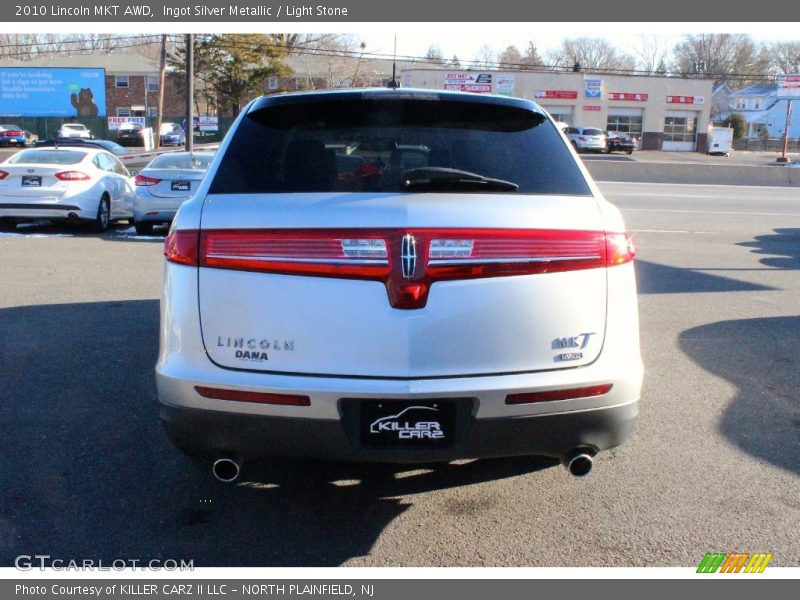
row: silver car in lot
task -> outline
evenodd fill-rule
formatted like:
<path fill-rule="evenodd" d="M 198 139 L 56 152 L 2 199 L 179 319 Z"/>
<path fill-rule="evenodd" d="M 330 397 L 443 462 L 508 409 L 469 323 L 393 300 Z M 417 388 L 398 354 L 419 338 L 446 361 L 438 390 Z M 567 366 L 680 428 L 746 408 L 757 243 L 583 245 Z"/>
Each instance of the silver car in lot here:
<path fill-rule="evenodd" d="M 166 240 L 159 356 L 156 369 L 161 418 L 171 439 L 183 452 L 210 459 L 217 479 L 234 481 L 243 462 L 277 455 L 372 461 L 422 462 L 498 456 L 537 455 L 562 461 L 574 475 L 587 475 L 596 453 L 622 443 L 637 417 L 642 378 L 632 246 L 619 211 L 605 200 L 548 115 L 537 105 L 526 100 L 452 92 L 389 89 L 290 94 L 256 99 L 240 114 L 195 194 L 180 207 Z"/>
<path fill-rule="evenodd" d="M 607 141 L 605 133 L 597 128 L 577 127 L 568 127 L 563 131 L 575 149 L 579 152 L 587 151 L 600 152 L 605 152 L 607 148 Z"/>
<path fill-rule="evenodd" d="M 84 147 L 38 148 L 21 150 L 0 164 L 0 229 L 13 230 L 18 223 L 41 219 L 88 223 L 98 232 L 105 231 L 113 220 L 131 219 L 133 212 L 133 184 L 128 171 L 114 155 L 102 149 L 88 146 Z"/>
<path fill-rule="evenodd" d="M 180 205 L 196 191 L 213 157 L 213 153 L 193 152 L 175 152 L 157 156 L 140 172 L 135 177 L 136 192 L 134 206 L 134 223 L 136 231 L 140 236 L 152 233 L 154 225 L 171 222 Z"/>

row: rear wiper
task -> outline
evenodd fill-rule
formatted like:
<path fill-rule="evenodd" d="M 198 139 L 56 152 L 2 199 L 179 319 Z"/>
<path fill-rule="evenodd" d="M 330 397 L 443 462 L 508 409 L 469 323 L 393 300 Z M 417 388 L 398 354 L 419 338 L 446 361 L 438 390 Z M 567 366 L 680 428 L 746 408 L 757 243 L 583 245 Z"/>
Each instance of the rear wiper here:
<path fill-rule="evenodd" d="M 444 191 L 474 190 L 487 191 L 517 191 L 519 186 L 515 183 L 499 179 L 491 178 L 472 172 L 456 169 L 441 167 L 424 167 L 404 171 L 402 178 L 402 187 L 408 190 L 413 189 L 417 190 Z"/>

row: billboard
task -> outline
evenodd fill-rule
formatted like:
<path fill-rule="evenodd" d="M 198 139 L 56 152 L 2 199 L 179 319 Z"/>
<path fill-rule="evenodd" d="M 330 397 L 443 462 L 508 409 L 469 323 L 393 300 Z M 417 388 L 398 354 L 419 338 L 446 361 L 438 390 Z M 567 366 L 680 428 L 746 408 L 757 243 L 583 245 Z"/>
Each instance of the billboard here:
<path fill-rule="evenodd" d="M 464 72 L 452 73 L 445 73 L 444 89 L 451 91 L 460 91 L 476 93 L 492 93 L 492 73 L 480 73 Z"/>
<path fill-rule="evenodd" d="M 800 100 L 800 74 L 779 75 L 777 81 L 778 86 L 777 95 L 778 99 Z"/>
<path fill-rule="evenodd" d="M 93 68 L 42 68 L 8 67 L 0 69 L 0 115 L 7 116 L 42 117 L 72 117 L 76 118 L 104 116 L 106 112 L 105 70 Z"/>

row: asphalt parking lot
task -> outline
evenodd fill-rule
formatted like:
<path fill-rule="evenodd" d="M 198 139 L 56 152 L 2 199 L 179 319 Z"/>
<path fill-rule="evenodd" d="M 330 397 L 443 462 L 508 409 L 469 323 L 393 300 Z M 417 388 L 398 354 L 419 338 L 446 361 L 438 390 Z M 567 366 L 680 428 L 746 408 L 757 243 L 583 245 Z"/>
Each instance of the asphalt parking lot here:
<path fill-rule="evenodd" d="M 246 467 L 238 486 L 226 486 L 170 446 L 158 424 L 153 371 L 157 350 L 162 237 L 139 238 L 124 224 L 101 236 L 42 224 L 0 236 L 0 410 L 4 466 L 0 474 L 0 566 L 10 566 L 19 554 L 45 554 L 66 559 L 189 559 L 202 566 L 696 566 L 707 551 L 773 552 L 773 566 L 800 566 L 800 358 L 796 348 L 800 330 L 800 193 L 795 189 L 607 183 L 600 187 L 622 210 L 636 240 L 642 345 L 646 371 L 641 414 L 635 435 L 623 446 L 600 456 L 589 479 L 573 479 L 563 469 L 532 459 L 484 460 L 414 467 L 281 461 Z"/>

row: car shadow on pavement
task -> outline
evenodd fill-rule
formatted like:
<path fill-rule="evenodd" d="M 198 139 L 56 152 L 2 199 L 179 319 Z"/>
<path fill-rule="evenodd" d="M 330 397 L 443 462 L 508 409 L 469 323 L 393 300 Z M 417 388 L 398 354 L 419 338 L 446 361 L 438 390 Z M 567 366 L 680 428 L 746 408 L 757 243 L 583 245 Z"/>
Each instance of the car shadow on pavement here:
<path fill-rule="evenodd" d="M 755 237 L 753 241 L 739 243 L 738 246 L 753 248 L 752 253 L 768 256 L 760 259 L 760 263 L 768 267 L 779 269 L 800 269 L 800 228 L 780 228 L 773 230 L 774 234 L 768 234 Z"/>
<path fill-rule="evenodd" d="M 635 265 L 638 294 L 677 294 L 703 292 L 732 292 L 773 290 L 774 288 L 762 285 L 691 269 L 669 266 L 637 259 Z"/>
<path fill-rule="evenodd" d="M 800 398 L 797 391 L 800 387 L 800 356 L 797 352 L 797 334 L 800 330 L 800 316 L 727 320 L 701 326 L 682 332 L 679 342 L 682 350 L 702 367 L 738 387 L 737 395 L 725 410 L 719 425 L 721 431 L 728 440 L 747 453 L 796 474 L 800 474 Z"/>
<path fill-rule="evenodd" d="M 268 463 L 245 465 L 239 485 L 223 485 L 212 478 L 209 465 L 187 458 L 169 444 L 158 420 L 154 374 L 158 340 L 158 300 L 143 300 L 0 308 L 0 424 L 3 465 L 0 476 L 0 566 L 12 566 L 17 555 L 48 554 L 54 558 L 104 560 L 191 559 L 196 566 L 338 566 L 353 558 L 367 555 L 384 530 L 411 506 L 414 494 L 458 488 L 533 473 L 554 463 L 530 458 L 472 461 L 426 466 L 380 465 L 273 460 Z M 477 503 L 469 494 L 454 493 L 446 499 L 444 511 L 471 516 L 504 501 L 488 488 Z M 411 553 L 397 562 L 415 563 L 413 531 L 392 534 Z"/>

